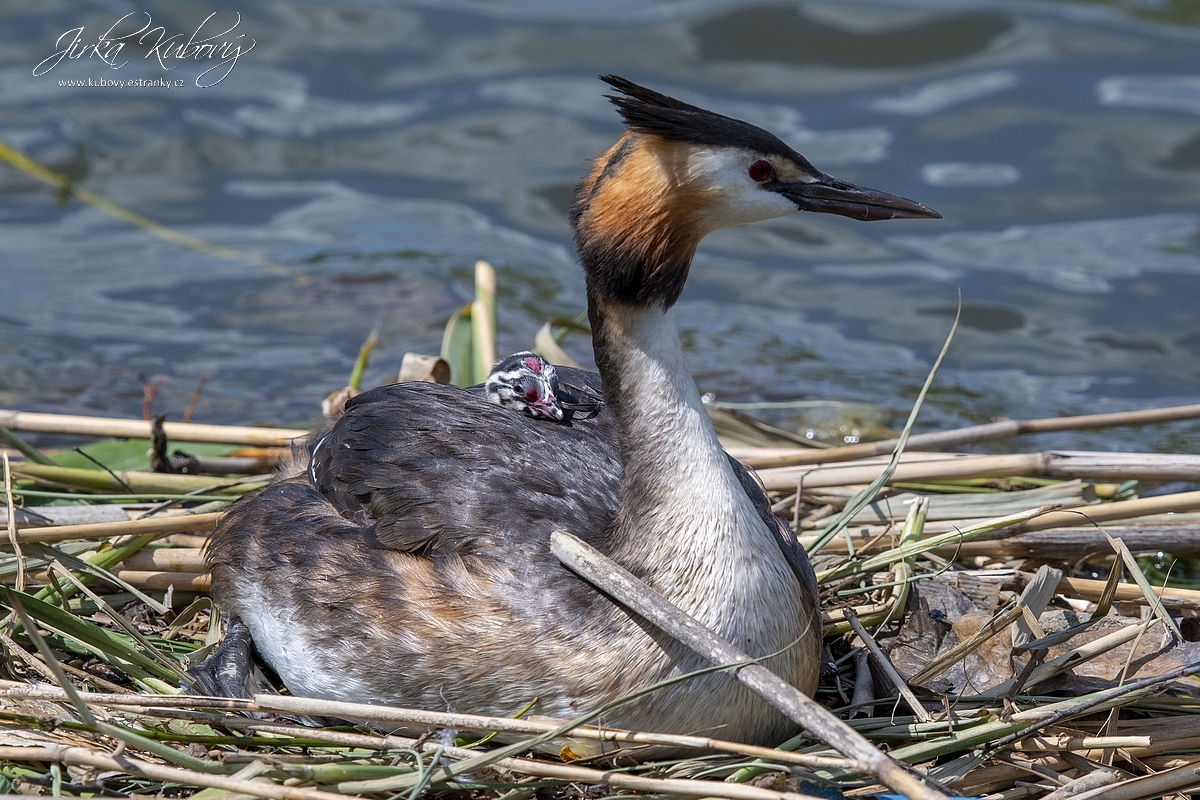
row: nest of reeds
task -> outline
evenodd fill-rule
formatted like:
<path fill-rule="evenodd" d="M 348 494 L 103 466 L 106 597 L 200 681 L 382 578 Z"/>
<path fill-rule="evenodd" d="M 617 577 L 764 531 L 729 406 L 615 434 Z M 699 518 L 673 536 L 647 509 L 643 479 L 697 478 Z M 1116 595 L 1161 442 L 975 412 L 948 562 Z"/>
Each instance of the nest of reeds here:
<path fill-rule="evenodd" d="M 209 654 L 221 636 L 220 616 L 207 599 L 202 548 L 224 505 L 267 484 L 271 467 L 303 431 L 1 412 L 7 545 L 0 559 L 5 620 L 0 633 L 5 659 L 0 687 L 0 793 L 127 796 L 160 794 L 329 800 L 346 793 L 385 799 L 431 791 L 515 800 L 535 794 L 592 797 L 623 793 L 773 800 L 869 794 L 890 785 L 911 797 L 1143 798 L 1182 795 L 1200 784 L 1200 703 L 1194 676 L 1200 669 L 1200 591 L 1176 587 L 1169 564 L 1200 552 L 1200 491 L 1165 491 L 1177 482 L 1200 482 L 1200 457 L 1181 454 L 1042 452 L 974 456 L 948 452 L 957 445 L 1044 431 L 1149 424 L 1200 417 L 1200 407 L 1001 423 L 910 437 L 913 414 L 898 440 L 820 447 L 712 402 L 709 409 L 728 450 L 756 470 L 779 515 L 791 521 L 812 555 L 821 585 L 828 665 L 803 732 L 772 750 L 723 741 L 718 731 L 645 734 L 602 727 L 599 710 L 578 720 L 498 719 L 320 701 L 266 693 L 244 701 L 189 694 L 186 670 Z M 443 357 L 471 383 L 490 362 L 490 300 L 485 271 L 480 299 L 450 320 Z M 26 444 L 23 432 L 95 437 L 93 445 L 45 453 Z M 446 373 L 437 357 L 409 359 L 409 377 L 436 379 Z M 758 668 L 717 648 L 710 658 L 744 678 Z M 671 761 L 644 760 L 642 747 L 664 744 L 691 754 Z M 563 358 L 549 324 L 537 343 L 551 358 Z M 428 731 L 417 738 L 383 732 L 401 727 Z M 560 320 L 558 336 L 579 323 Z"/>

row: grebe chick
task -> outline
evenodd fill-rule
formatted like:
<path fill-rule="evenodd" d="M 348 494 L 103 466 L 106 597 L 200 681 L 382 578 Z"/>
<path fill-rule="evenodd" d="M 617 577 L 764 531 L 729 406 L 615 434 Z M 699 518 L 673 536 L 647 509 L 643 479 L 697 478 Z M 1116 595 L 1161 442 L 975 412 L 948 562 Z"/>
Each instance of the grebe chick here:
<path fill-rule="evenodd" d="M 214 601 L 246 624 L 258 651 L 294 695 L 507 716 L 535 697 L 538 713 L 567 719 L 659 682 L 707 666 L 703 660 L 604 596 L 559 563 L 547 545 L 552 531 L 567 529 L 625 566 L 680 609 L 805 692 L 813 692 L 822 655 L 816 576 L 791 530 L 771 514 L 767 498 L 749 474 L 723 452 L 688 371 L 672 312 L 699 241 L 712 230 L 807 210 L 870 220 L 940 216 L 917 202 L 840 181 L 819 171 L 780 139 L 763 130 L 614 77 L 606 77 L 627 130 L 598 160 L 580 187 L 570 219 L 587 287 L 589 315 L 604 401 L 594 418 L 555 425 L 497 406 L 484 396 L 448 386 L 414 382 L 381 387 L 354 397 L 310 457 L 312 466 L 233 506 L 213 534 L 208 553 Z M 657 732 L 702 732 L 755 744 L 778 744 L 796 725 L 725 673 L 710 673 L 654 691 L 605 715 L 604 724 Z"/>
<path fill-rule="evenodd" d="M 497 362 L 484 385 L 484 391 L 491 402 L 518 411 L 524 411 L 531 416 L 570 422 L 576 419 L 588 419 L 598 414 L 603 402 L 599 376 L 576 368 L 566 367 L 567 380 L 560 380 L 558 369 L 542 357 L 529 351 L 521 351 Z"/>
<path fill-rule="evenodd" d="M 516 411 L 522 411 L 535 418 L 563 420 L 563 410 L 558 397 L 558 376 L 554 366 L 544 359 L 529 351 L 521 351 L 500 360 L 494 365 L 484 384 L 484 390 L 489 401 Z"/>

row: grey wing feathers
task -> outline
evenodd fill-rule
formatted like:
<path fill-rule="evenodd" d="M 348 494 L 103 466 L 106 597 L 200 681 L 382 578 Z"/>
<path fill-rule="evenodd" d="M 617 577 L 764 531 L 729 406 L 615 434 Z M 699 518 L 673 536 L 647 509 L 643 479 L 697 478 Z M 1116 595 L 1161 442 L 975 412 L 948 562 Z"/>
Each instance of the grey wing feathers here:
<path fill-rule="evenodd" d="M 761 487 L 750 472 L 736 458 L 726 455 L 742 487 L 774 537 L 782 553 L 799 580 L 816 596 L 818 592 L 818 586 L 815 574 L 806 553 L 788 524 L 772 513 L 769 500 Z"/>

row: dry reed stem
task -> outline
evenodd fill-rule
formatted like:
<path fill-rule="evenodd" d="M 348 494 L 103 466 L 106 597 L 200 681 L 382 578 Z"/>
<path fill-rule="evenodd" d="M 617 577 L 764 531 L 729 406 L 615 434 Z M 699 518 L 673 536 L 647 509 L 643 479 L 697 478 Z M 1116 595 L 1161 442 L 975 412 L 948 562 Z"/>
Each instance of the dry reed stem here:
<path fill-rule="evenodd" d="M 122 438 L 150 439 L 152 422 L 140 420 L 28 412 L 0 409 L 0 426 L 16 431 Z M 206 424 L 165 422 L 164 432 L 172 442 L 210 443 L 270 447 L 287 447 L 295 440 L 307 436 L 308 431 L 295 429 L 245 427 Z"/>
<path fill-rule="evenodd" d="M 229 495 L 231 500 L 241 494 L 266 485 L 270 475 L 252 476 L 237 479 L 181 474 L 168 474 L 137 470 L 115 472 L 90 469 L 52 466 L 23 462 L 13 467 L 17 474 L 44 484 L 111 492 L 176 495 L 194 493 Z"/>
<path fill-rule="evenodd" d="M 494 270 L 488 262 L 481 260 L 475 263 L 475 288 L 476 298 L 471 305 L 472 333 L 472 352 L 476 382 L 481 382 L 485 380 L 496 360 L 495 337 L 495 306 L 496 278 Z"/>
<path fill-rule="evenodd" d="M 1152 587 L 1152 592 L 1160 598 L 1165 606 L 1176 609 L 1200 610 L 1200 591 L 1168 587 Z M 1107 582 L 1080 578 L 1064 577 L 1059 586 L 1060 593 L 1068 594 L 1064 589 L 1069 589 L 1070 595 L 1094 602 L 1100 598 Z M 1145 597 L 1141 588 L 1134 584 L 1119 584 L 1114 599 L 1119 602 L 1145 602 Z"/>
<path fill-rule="evenodd" d="M 1126 412 L 1029 420 L 1003 420 L 992 423 L 930 433 L 911 435 L 908 439 L 908 447 L 912 449 L 934 449 L 993 440 L 1025 434 L 1143 425 L 1200 418 L 1200 404 Z M 757 469 L 809 464 L 842 462 L 891 453 L 898 442 L 898 438 L 880 441 L 818 450 L 800 449 L 771 453 L 736 455 L 748 466 Z"/>
<path fill-rule="evenodd" d="M 998 478 L 1015 476 L 1112 481 L 1139 480 L 1162 481 L 1200 481 L 1200 456 L 1168 454 L 1046 451 L 1035 453 L 1004 455 L 974 455 L 905 453 L 888 483 L 977 478 Z M 878 463 L 824 465 L 759 469 L 758 476 L 769 491 L 792 492 L 799 483 L 808 489 L 871 483 L 880 475 L 883 465 Z"/>
<path fill-rule="evenodd" d="M 434 728 L 536 734 L 552 732 L 565 725 L 567 721 L 540 717 L 516 719 L 440 712 L 289 696 L 260 694 L 253 698 L 254 710 L 333 717 L 383 723 L 419 725 Z M 629 731 L 585 725 L 573 728 L 569 736 L 631 744 L 678 746 L 719 750 L 809 766 L 824 765 L 837 761 L 839 768 L 850 768 L 850 762 L 737 743 L 706 737 Z"/>
<path fill-rule="evenodd" d="M 102 539 L 117 536 L 157 533 L 204 532 L 213 530 L 223 512 L 209 512 L 209 513 L 162 516 L 124 522 L 96 523 L 21 529 L 17 537 L 19 542 L 58 542 L 79 539 Z"/>
<path fill-rule="evenodd" d="M 245 780 L 155 764 L 125 755 L 107 754 L 80 746 L 48 745 L 37 747 L 0 746 L 0 760 L 52 762 L 89 767 L 142 776 L 160 781 L 218 789 L 273 800 L 343 800 L 346 793 L 372 790 L 371 784 L 381 784 L 387 781 L 345 782 L 337 784 L 338 793 L 273 783 L 261 780 Z M 821 800 L 810 795 L 773 791 L 749 785 L 686 779 L 658 779 L 567 765 L 507 757 L 496 763 L 495 767 L 517 773 L 574 782 L 601 784 L 642 792 L 693 797 L 719 797 L 731 800 Z M 476 757 L 478 752 L 454 747 L 440 747 L 423 742 L 422 750 L 438 749 L 445 755 L 459 758 Z M 406 740 L 410 747 L 417 744 L 416 740 Z"/>
<path fill-rule="evenodd" d="M 1085 546 L 1101 553 L 1106 549 L 1103 532 L 1089 529 L 1073 530 L 1067 526 L 1089 525 L 1089 519 L 1101 522 L 1112 519 L 1129 519 L 1176 511 L 1200 508 L 1200 491 L 1141 500 L 1107 503 L 1081 509 L 1087 516 L 1077 512 L 1052 512 L 1026 524 L 1009 528 L 1010 536 L 999 540 L 960 543 L 934 551 L 963 558 L 973 555 L 1010 554 L 1036 555 L 1052 545 L 1065 549 L 1068 556 L 1078 556 Z M 1129 734 L 1122 729 L 1122 735 L 1112 736 L 1048 733 L 1028 736 L 1011 746 L 1028 754 L 1065 752 L 1099 756 L 1102 748 L 1121 748 L 1121 756 L 1142 760 L 1134 763 L 1151 763 L 1145 760 L 1165 750 L 1200 749 L 1200 735 L 1178 735 L 1168 740 L 1156 733 L 1151 736 Z M 207 576 L 203 574 L 203 553 L 195 546 L 203 543 L 203 537 L 177 534 L 179 542 L 191 547 L 161 548 L 132 556 L 115 574 L 133 585 L 145 588 L 163 588 L 171 584 L 178 590 L 204 591 L 207 587 Z M 1152 475 L 1156 476 L 1190 474 L 1198 467 L 1190 462 L 1194 457 L 1135 456 L 1131 460 L 1120 454 L 1092 454 L 1060 453 L 1052 452 L 1018 455 L 1024 464 L 1039 463 L 1046 474 L 1064 473 L 1061 477 L 1078 477 L 1064 474 L 1069 467 L 1089 475 Z M 619 776 L 610 780 L 603 777 L 612 774 L 573 765 L 561 765 L 523 759 L 506 759 L 495 764 L 496 768 L 557 780 L 607 783 L 615 788 L 671 794 L 670 784 L 661 781 L 636 788 L 633 783 L 657 780 L 635 776 Z M 228 721 L 231 727 L 268 731 L 282 735 L 305 736 L 346 746 L 364 747 L 386 741 L 391 747 L 430 751 L 435 745 L 397 737 L 375 737 L 302 728 L 274 722 L 238 719 Z M 95 701 L 98 706 L 119 708 L 149 716 L 172 716 L 169 708 L 179 708 L 174 717 L 186 719 L 189 713 L 199 723 L 202 712 L 190 712 L 189 708 L 246 708 L 264 710 L 253 705 L 198 698 L 167 698 L 123 697 L 112 703 L 113 695 L 101 695 L 104 701 Z M 27 528 L 19 534 L 18 541 L 60 541 L 79 538 L 103 538 L 116 535 L 148 532 L 133 527 L 136 523 L 108 523 L 104 524 L 58 526 L 52 528 Z M 572 732 L 569 736 L 580 738 L 602 738 L 608 741 L 635 744 L 706 747 L 714 750 L 721 741 L 697 737 L 676 737 L 634 733 L 624 734 L 597 728 L 582 728 Z M 851 760 L 818 756 L 799 756 L 781 751 L 760 750 L 742 748 L 725 751 L 783 762 L 848 771 L 862 768 L 862 764 Z M 1068 660 L 1073 667 L 1079 654 L 1091 649 L 1101 653 L 1130 635 L 1128 631 L 1119 631 L 1059 659 L 1043 665 L 1031 675 L 1028 686 L 1049 676 L 1043 673 Z M 1181 532 L 1185 535 L 1177 540 L 1187 547 L 1187 528 L 1181 524 L 1156 520 L 1153 528 L 1148 521 L 1140 528 L 1129 526 L 1120 530 L 1145 531 L 1142 544 L 1153 549 L 1175 549 L 1176 538 L 1172 538 L 1170 547 L 1165 547 L 1160 539 L 1156 540 L 1148 531 Z M 938 454 L 908 454 L 901 468 L 943 469 L 960 468 L 965 459 L 980 457 L 943 456 Z M 1153 594 L 1163 598 L 1163 605 L 1172 608 L 1200 608 L 1200 591 L 1173 589 L 1154 589 Z M 1058 589 L 1059 594 L 1073 594 L 1094 600 L 1099 598 L 1105 582 L 1064 578 Z M 187 526 L 168 530 L 211 530 L 219 514 L 193 516 L 186 519 Z M 1136 586 L 1127 584 L 1118 587 L 1117 600 L 1147 603 L 1146 598 Z M 1154 762 L 1154 769 L 1174 770 L 1177 774 L 1172 780 L 1186 780 L 1178 771 L 1191 766 L 1174 759 L 1163 758 Z M 850 628 L 849 615 L 838 610 L 822 614 L 830 622 L 836 617 L 841 628 Z M 890 603 L 861 607 L 859 614 L 885 614 L 894 606 Z M 724 796 L 703 786 L 697 791 L 697 781 L 681 781 L 688 786 L 683 794 L 695 795 L 700 793 Z M 347 782 L 339 785 L 342 790 L 384 785 L 386 781 Z M 1140 793 L 1129 797 L 1146 797 L 1147 788 L 1158 784 L 1145 783 L 1135 786 L 1136 780 L 1120 784 Z M 876 476 L 883 464 L 857 464 L 838 469 L 872 470 Z M 814 470 L 805 477 L 805 488 L 818 488 L 821 477 Z M 146 520 L 151 523 L 183 524 L 179 517 Z M 107 525 L 110 532 L 80 536 L 89 529 L 102 528 Z M 1070 783 L 1070 787 L 1088 792 L 1087 784 L 1077 780 Z M 546 732 L 546 727 L 520 720 L 540 730 L 520 731 L 524 733 Z M 925 734 L 915 728 L 909 737 L 919 741 Z M 1129 541 L 1129 550 L 1138 551 L 1140 538 Z M 856 550 L 859 531 L 868 527 L 854 525 Z M 1014 471 L 997 477 L 1009 477 L 1014 474 L 1037 474 L 1023 471 Z M 461 724 L 442 725 L 423 723 L 439 727 L 469 727 Z M 932 523 L 926 531 L 936 533 L 940 524 Z M 219 725 L 220 715 L 210 714 L 214 719 L 205 721 Z M 786 796 L 775 791 L 758 798 Z M 479 753 L 463 751 L 462 756 L 477 758 Z M 443 754 L 456 758 L 459 753 L 443 749 Z M 1015 715 L 1014 720 L 1028 719 L 1027 712 Z M 213 523 L 196 524 L 207 517 L 213 517 Z M 1068 770 L 1068 766 L 1061 763 L 1050 768 Z M 1062 544 L 1062 536 L 1071 536 L 1069 545 Z M 828 547 L 831 551 L 843 542 L 837 540 Z M 274 784 L 260 783 L 264 787 L 287 788 Z M 952 652 L 956 661 L 967 655 Z M 977 524 L 979 520 L 970 520 L 960 524 L 968 525 Z M 1170 730 L 1183 734 L 1188 732 L 1176 727 Z M 337 712 L 310 712 L 338 716 Z M 1022 610 L 1018 607 L 1009 611 L 1019 615 Z M 918 685 L 920 673 L 910 682 Z M 169 704 L 169 700 L 182 700 L 178 705 Z M 294 698 L 270 698 L 286 702 Z M 1200 552 L 1200 534 L 1195 548 Z M 246 759 L 255 757 L 253 753 L 246 753 Z M 516 762 L 515 767 L 509 767 L 508 761 Z M 1108 793 L 1090 795 L 1108 797 Z M 275 797 L 264 793 L 259 796 Z M 1200 776 L 1194 782 L 1200 784 Z"/>
<path fill-rule="evenodd" d="M 147 571 L 124 569 L 109 570 L 114 577 L 138 590 L 165 590 L 173 587 L 175 591 L 207 592 L 211 584 L 210 576 L 206 573 L 200 573 L 165 571 Z M 43 586 L 50 584 L 46 571 L 42 571 L 29 576 L 29 582 L 34 585 Z M 15 582 L 13 575 L 2 575 L 0 579 L 0 585 L 11 585 Z"/>
<path fill-rule="evenodd" d="M 1063 734 L 1058 736 L 1046 735 L 1032 736 L 1014 743 L 1014 748 L 1024 752 L 1035 752 L 1044 753 L 1066 751 L 1089 751 L 1110 748 L 1142 749 L 1151 747 L 1151 736 L 1076 736 Z"/>
<path fill-rule="evenodd" d="M 362 720 L 382 723 L 418 725 L 431 728 L 531 734 L 539 734 L 558 730 L 566 721 L 539 717 L 518 719 L 441 712 L 276 695 L 258 695 L 252 700 L 185 695 L 163 696 L 115 696 L 103 693 L 78 692 L 87 704 L 105 708 L 116 708 L 142 713 L 151 711 L 168 713 L 182 709 L 214 709 L 263 713 L 277 712 Z M 845 759 L 791 752 L 707 737 L 639 732 L 582 724 L 571 731 L 573 737 L 632 744 L 675 746 L 714 750 L 817 768 L 849 769 L 852 765 Z M 57 687 L 34 687 L 14 682 L 0 681 L 0 697 L 66 702 L 69 698 Z M 278 726 L 282 723 L 248 719 L 240 721 L 241 727 Z M 363 740 L 354 742 L 355 746 L 377 744 L 380 738 L 353 734 Z M 214 717 L 207 722 L 238 723 L 236 718 Z M 321 733 L 319 729 L 292 727 L 307 733 Z"/>
<path fill-rule="evenodd" d="M 576 766 L 528 759 L 502 758 L 493 763 L 492 767 L 528 775 L 580 783 L 604 785 L 638 792 L 693 797 L 717 797 L 732 800 L 824 800 L 811 795 L 788 792 L 778 792 L 745 784 L 689 779 L 653 778 Z M 386 791 L 403 786 L 394 786 L 388 778 L 375 781 L 356 781 L 339 783 L 337 787 L 340 792 L 351 793 Z M 479 756 L 478 752 L 455 747 L 440 747 L 442 754 L 463 760 Z M 430 750 L 435 746 L 425 743 L 424 750 Z"/>
<path fill-rule="evenodd" d="M 319 790 L 232 778 L 152 763 L 124 755 L 102 753 L 85 747 L 62 745 L 48 745 L 35 747 L 0 746 L 0 761 L 13 762 L 46 762 L 89 767 L 125 774 L 139 775 L 155 780 L 224 790 L 240 794 L 277 800 L 345 800 L 343 795 Z"/>
<path fill-rule="evenodd" d="M 1037 531 L 1068 528 L 1120 520 L 1127 520 L 1154 515 L 1200 509 L 1200 490 L 1088 506 L 1083 508 L 1063 511 L 1057 510 L 1047 511 L 1027 520 L 988 532 L 989 536 L 1016 536 Z M 927 524 L 925 528 L 926 538 L 978 525 L 982 520 L 972 519 Z M 854 526 L 855 538 L 866 540 L 886 533 L 894 528 L 878 526 Z M 949 541 L 940 551 L 956 553 L 972 544 L 968 542 Z M 846 552 L 846 544 L 839 538 L 833 538 L 826 546 L 829 552 Z M 990 540 L 974 543 L 980 549 L 1003 547 Z M 817 536 L 808 535 L 799 537 L 802 545 L 816 540 Z M 888 541 L 875 547 L 883 551 L 896 546 Z M 1100 531 L 1090 541 L 1107 541 Z M 855 543 L 856 551 L 862 552 L 860 545 Z M 1108 552 L 1112 548 L 1106 544 L 1104 548 Z"/>
<path fill-rule="evenodd" d="M 1164 797 L 1170 793 L 1183 791 L 1200 785 L 1200 760 L 1189 764 L 1113 784 L 1102 786 L 1074 796 L 1074 800 L 1137 800 Z"/>
<path fill-rule="evenodd" d="M 495 769 L 527 775 L 581 783 L 610 785 L 617 788 L 667 795 L 717 797 L 733 800 L 818 800 L 809 795 L 775 791 L 742 784 L 686 779 L 661 779 L 630 775 L 578 766 L 515 758 L 502 758 L 490 765 Z M 318 730 L 260 720 L 222 718 L 215 715 L 202 715 L 214 724 L 250 730 L 257 730 L 346 746 L 376 749 L 408 749 L 427 752 L 435 751 L 444 757 L 463 759 L 479 757 L 477 751 L 395 736 L 370 736 Z M 191 785 L 230 789 L 240 788 L 227 781 L 238 779 L 213 779 L 217 776 L 170 767 L 146 768 L 146 763 L 129 759 L 123 768 L 117 771 Z M 87 748 L 77 747 L 67 754 L 60 745 L 53 755 L 37 748 L 0 748 L 0 760 L 11 750 L 19 750 L 21 757 L 13 760 L 58 760 L 63 763 L 104 766 L 99 760 L 103 755 Z M 270 798 L 284 797 L 293 800 L 319 800 L 330 795 L 319 790 L 301 790 L 302 794 L 281 794 L 279 784 L 255 782 L 252 787 L 242 787 L 243 793 Z M 337 784 L 339 792 L 366 792 L 382 789 L 395 779 L 385 778 L 371 781 L 348 781 Z M 750 748 L 769 752 L 771 757 L 800 755 L 761 748 Z M 830 766 L 843 767 L 840 759 L 822 759 Z M 288 772 L 286 765 L 277 763 L 284 773 Z M 65 693 L 60 692 L 57 699 L 64 699 Z M 190 718 L 158 714 L 170 718 Z M 125 711 L 135 710 L 126 704 Z"/>
<path fill-rule="evenodd" d="M 1145 576 L 1135 558 L 1123 542 L 1108 535 L 1110 544 L 1117 555 L 1119 562 L 1124 564 L 1125 570 L 1141 590 L 1146 601 L 1154 615 L 1159 618 L 1177 640 L 1182 640 L 1182 633 L 1174 620 L 1165 609 L 1159 597 L 1154 593 L 1154 589 Z"/>
<path fill-rule="evenodd" d="M 163 547 L 151 547 L 141 550 L 123 561 L 123 567 L 130 570 L 163 571 L 190 573 L 203 573 L 206 569 L 203 548 Z"/>
<path fill-rule="evenodd" d="M 1122 539 L 1132 552 L 1161 552 L 1165 547 L 1176 556 L 1200 555 L 1200 528 L 1195 522 L 1163 523 L 1144 522 L 1142 517 L 1132 517 L 1122 525 L 1105 525 L 1104 529 L 1094 528 L 1056 528 L 1007 534 L 1001 539 L 984 539 L 966 542 L 952 551 L 945 549 L 938 551 L 940 555 L 956 555 L 963 560 L 978 556 L 995 558 L 1016 557 L 1033 557 L 1043 559 L 1062 559 L 1072 561 L 1091 555 L 1104 555 L 1112 551 L 1104 533 Z"/>
<path fill-rule="evenodd" d="M 1113 784 L 1122 779 L 1121 773 L 1110 769 L 1097 769 L 1076 778 L 1058 789 L 1044 796 L 1041 800 L 1075 800 L 1088 791 Z"/>

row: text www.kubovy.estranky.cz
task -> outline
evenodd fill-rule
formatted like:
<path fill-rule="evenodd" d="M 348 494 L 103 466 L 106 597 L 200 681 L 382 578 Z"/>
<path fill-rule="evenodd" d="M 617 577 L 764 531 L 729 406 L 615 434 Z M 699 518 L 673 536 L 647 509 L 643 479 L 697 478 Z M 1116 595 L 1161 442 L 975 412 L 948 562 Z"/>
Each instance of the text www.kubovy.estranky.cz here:
<path fill-rule="evenodd" d="M 83 79 L 58 80 L 59 88 L 74 87 L 83 87 L 126 88 L 134 87 L 147 88 L 179 88 L 184 86 L 186 82 L 181 79 L 167 79 L 163 78 L 147 79 L 142 78 L 136 79 L 98 79 L 89 78 Z"/>

